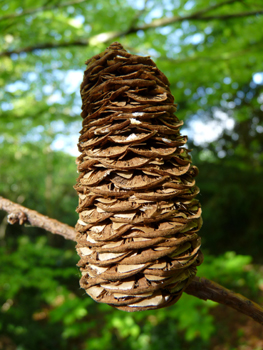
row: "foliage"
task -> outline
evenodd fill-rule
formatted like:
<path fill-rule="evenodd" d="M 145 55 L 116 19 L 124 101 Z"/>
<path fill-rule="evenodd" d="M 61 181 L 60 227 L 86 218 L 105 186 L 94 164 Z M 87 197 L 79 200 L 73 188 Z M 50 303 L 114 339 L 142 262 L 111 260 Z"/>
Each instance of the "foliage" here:
<path fill-rule="evenodd" d="M 119 0 L 71 0 L 67 1 L 45 0 L 1 0 L 0 5 L 0 28 L 2 35 L 0 39 L 0 194 L 22 204 L 74 226 L 77 216 L 74 210 L 78 202 L 73 187 L 76 175 L 75 159 L 67 153 L 75 153 L 77 131 L 81 128 L 79 85 L 85 68 L 84 61 L 102 50 L 112 41 L 118 40 L 131 52 L 151 56 L 170 81 L 172 91 L 179 106 L 178 117 L 185 120 L 184 132 L 189 134 L 189 147 L 193 149 L 194 163 L 201 169 L 197 180 L 201 190 L 204 224 L 202 231 L 205 262 L 199 269 L 199 276 L 203 275 L 259 301 L 262 284 L 262 268 L 251 263 L 262 264 L 261 239 L 263 222 L 261 211 L 263 194 L 262 179 L 263 112 L 262 13 L 262 2 L 258 0 L 195 1 Z M 186 295 L 173 307 L 155 312 L 125 314 L 105 306 L 96 304 L 84 295 L 78 287 L 77 257 L 72 243 L 38 229 L 6 225 L 5 213 L 1 213 L 0 234 L 0 261 L 1 267 L 0 286 L 1 317 L 0 348 L 27 350 L 38 349 L 134 349 L 186 348 L 190 350 L 209 349 L 209 341 L 216 330 L 212 315 L 215 305 Z"/>
<path fill-rule="evenodd" d="M 78 345 L 84 349 L 113 349 L 117 347 L 121 349 L 158 349 L 163 346 L 183 346 L 184 340 L 179 336 L 183 330 L 185 340 L 189 342 L 189 349 L 205 349 L 210 336 L 215 330 L 212 317 L 209 313 L 209 309 L 217 304 L 210 301 L 206 302 L 188 295 L 184 295 L 179 303 L 166 309 L 129 314 L 117 311 L 106 305 L 100 305 L 85 296 L 78 286 L 78 271 L 75 265 L 77 261 L 76 255 L 72 244 L 63 249 L 51 247 L 47 242 L 46 236 L 41 236 L 37 238 L 23 235 L 17 240 L 17 247 L 12 250 L 1 247 L 0 251 L 2 271 L 0 278 L 2 314 L 1 321 L 1 333 L 10 337 L 19 349 L 78 349 Z M 224 255 L 216 257 L 208 255 L 204 264 L 200 269 L 199 274 L 214 278 L 218 281 L 236 289 L 241 286 L 246 285 L 250 288 L 258 288 L 257 276 L 253 269 L 246 273 L 244 269 L 252 259 L 248 256 L 238 256 L 231 252 Z M 230 278 L 235 275 L 234 281 Z M 197 342 L 191 342 L 197 338 Z"/>

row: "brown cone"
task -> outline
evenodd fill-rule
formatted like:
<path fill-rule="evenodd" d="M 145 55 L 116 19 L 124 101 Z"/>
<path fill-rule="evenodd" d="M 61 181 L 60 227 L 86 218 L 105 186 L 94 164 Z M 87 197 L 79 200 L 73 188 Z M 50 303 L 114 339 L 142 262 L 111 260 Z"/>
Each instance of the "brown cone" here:
<path fill-rule="evenodd" d="M 183 123 L 173 114 L 176 110 L 167 79 L 150 58 L 129 54 L 119 43 L 114 42 L 104 52 L 89 59 L 81 87 L 83 127 L 78 145 L 81 153 L 77 160 L 78 168 L 80 174 L 75 187 L 79 196 L 77 232 L 77 251 L 80 257 L 79 265 L 82 275 L 80 284 L 93 299 L 126 311 L 135 311 L 161 308 L 175 303 L 196 273 L 196 266 L 202 262 L 198 232 L 201 226 L 201 210 L 199 202 L 195 197 L 199 192 L 194 179 L 198 171 L 196 167 L 192 166 L 188 150 L 182 147 L 187 141 L 186 137 L 180 135 L 179 128 Z"/>

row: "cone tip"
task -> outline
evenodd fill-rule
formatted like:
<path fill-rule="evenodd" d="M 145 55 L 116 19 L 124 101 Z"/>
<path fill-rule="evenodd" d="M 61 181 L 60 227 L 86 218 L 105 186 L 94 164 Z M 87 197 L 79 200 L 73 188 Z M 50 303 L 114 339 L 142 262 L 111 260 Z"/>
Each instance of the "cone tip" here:
<path fill-rule="evenodd" d="M 123 46 L 118 42 L 116 41 L 112 43 L 111 43 L 109 47 L 108 48 L 108 49 L 119 50 L 124 50 Z"/>

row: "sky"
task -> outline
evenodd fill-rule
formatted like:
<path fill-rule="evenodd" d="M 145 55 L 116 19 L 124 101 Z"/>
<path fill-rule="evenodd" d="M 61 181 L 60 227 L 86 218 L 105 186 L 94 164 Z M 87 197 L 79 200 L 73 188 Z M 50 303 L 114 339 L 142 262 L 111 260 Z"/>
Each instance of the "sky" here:
<path fill-rule="evenodd" d="M 79 88 L 83 78 L 83 70 L 74 70 L 62 71 L 55 68 L 52 72 L 52 79 L 56 79 L 60 81 L 61 90 L 56 90 L 52 84 L 52 80 L 43 86 L 42 93 L 47 96 L 47 103 L 51 106 L 55 103 L 63 104 L 62 92 L 66 95 L 75 94 L 74 105 L 68 114 L 75 117 L 69 128 L 62 121 L 56 122 L 52 122 L 52 127 L 54 131 L 58 133 L 51 145 L 52 150 L 62 150 L 74 156 L 79 156 L 77 146 L 82 119 L 80 116 L 81 110 L 81 100 L 79 92 Z M 235 122 L 230 113 L 228 114 L 219 109 L 214 111 L 213 120 L 204 120 L 197 115 L 192 115 L 186 126 L 181 129 L 181 134 L 186 135 L 197 145 L 204 146 L 218 138 L 224 130 L 230 131 L 234 129 Z M 13 92 L 19 90 L 26 91 L 31 87 L 26 82 L 20 81 L 5 86 L 6 91 Z M 263 72 L 257 72 L 251 76 L 253 84 L 263 85 Z M 14 108 L 13 106 L 4 100 L 0 105 L 3 111 Z M 40 127 L 38 130 L 34 130 L 34 137 L 40 139 L 42 130 Z M 229 110 L 235 108 L 235 102 L 228 102 L 228 106 Z M 28 79 L 32 81 L 37 80 L 37 74 L 33 74 Z M 263 93 L 259 98 L 259 102 L 263 111 Z M 180 120 L 180 109 L 177 114 Z M 225 83 L 228 84 L 227 77 Z M 28 135 L 30 138 L 32 135 Z"/>
<path fill-rule="evenodd" d="M 219 109 L 214 111 L 214 120 L 204 121 L 197 115 L 193 115 L 187 127 L 183 127 L 181 130 L 181 134 L 186 136 L 193 141 L 195 145 L 205 146 L 207 144 L 214 141 L 226 130 L 230 131 L 233 130 L 235 123 L 234 119 L 224 112 Z M 67 135 L 63 134 L 63 127 L 60 123 L 57 127 L 54 123 L 54 127 L 58 132 L 61 128 L 61 133 L 56 137 L 51 146 L 53 150 L 62 150 L 74 156 L 78 156 L 79 154 L 77 147 L 79 132 L 81 128 L 81 116 L 79 120 L 71 126 L 71 132 Z M 67 93 L 71 93 L 75 91 L 78 95 L 79 87 L 83 78 L 83 72 L 80 70 L 75 71 L 71 70 L 66 73 L 65 80 L 65 88 Z M 255 84 L 263 84 L 263 72 L 258 72 L 253 75 L 252 79 Z M 80 112 L 81 101 L 79 96 L 76 100 L 77 102 L 74 108 L 74 114 Z M 60 96 L 55 93 L 49 97 L 49 101 L 53 103 L 59 100 Z M 180 111 L 178 114 L 180 120 Z M 263 95 L 262 97 L 262 105 L 263 103 Z"/>

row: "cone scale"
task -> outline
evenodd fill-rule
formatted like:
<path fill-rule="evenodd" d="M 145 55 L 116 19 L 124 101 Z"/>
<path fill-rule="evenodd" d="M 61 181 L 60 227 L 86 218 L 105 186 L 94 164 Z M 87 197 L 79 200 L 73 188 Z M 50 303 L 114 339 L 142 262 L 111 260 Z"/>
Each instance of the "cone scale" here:
<path fill-rule="evenodd" d="M 77 159 L 79 175 L 75 188 L 79 197 L 77 230 L 77 251 L 80 257 L 78 265 L 82 274 L 80 285 L 95 301 L 105 303 L 125 311 L 136 311 L 161 308 L 174 304 L 179 298 L 196 273 L 196 268 L 202 261 L 198 232 L 201 226 L 201 210 L 199 201 L 195 198 L 199 191 L 194 179 L 198 171 L 191 163 L 189 152 L 184 146 L 187 140 L 186 136 L 181 136 L 179 129 L 183 123 L 174 114 L 176 107 L 167 79 L 150 58 L 129 54 L 120 44 L 115 42 L 102 53 L 93 57 L 86 62 L 87 66 L 81 86 L 83 129 L 81 129 L 78 147 L 81 154 Z"/>

